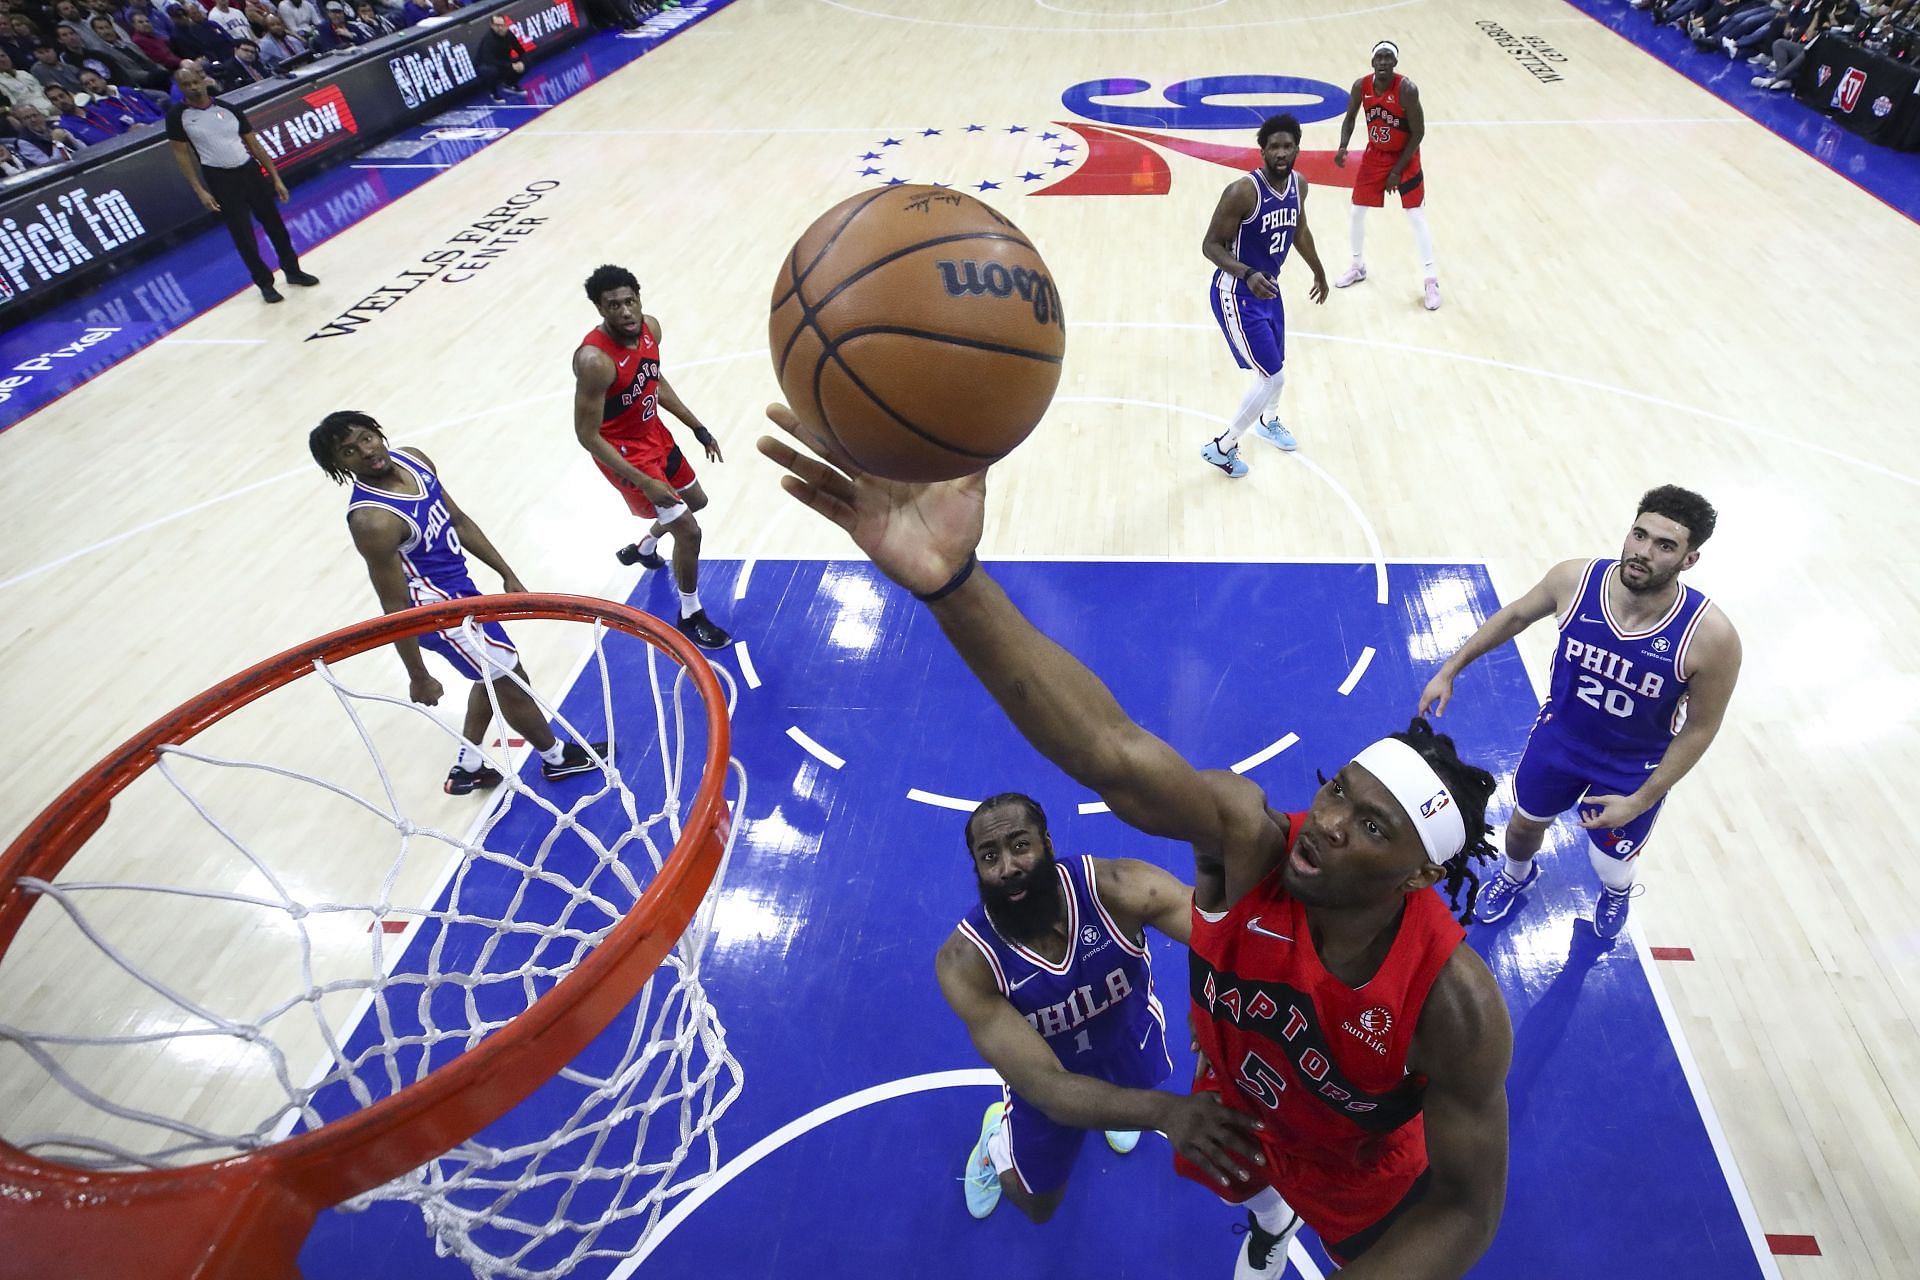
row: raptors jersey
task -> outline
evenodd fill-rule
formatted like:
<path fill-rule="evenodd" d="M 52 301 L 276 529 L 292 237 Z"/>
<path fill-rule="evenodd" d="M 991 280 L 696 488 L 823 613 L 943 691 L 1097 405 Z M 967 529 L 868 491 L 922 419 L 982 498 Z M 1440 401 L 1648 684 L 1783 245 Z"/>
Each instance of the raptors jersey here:
<path fill-rule="evenodd" d="M 1256 207 L 1240 225 L 1235 244 L 1235 256 L 1252 272 L 1260 272 L 1276 280 L 1290 251 L 1299 219 L 1298 176 L 1290 170 L 1283 187 L 1276 191 L 1261 168 L 1250 172 L 1257 194 Z M 1258 301 L 1241 279 L 1216 271 L 1215 288 L 1233 288 L 1250 301 Z"/>
<path fill-rule="evenodd" d="M 1365 122 L 1368 149 L 1397 155 L 1404 149 L 1409 138 L 1406 114 L 1401 101 L 1401 89 L 1405 77 L 1395 74 L 1385 92 L 1377 91 L 1375 77 L 1366 77 L 1361 102 L 1362 115 Z"/>
<path fill-rule="evenodd" d="M 985 956 L 999 990 L 1047 1042 L 1065 1069 L 1126 1087 L 1147 1088 L 1162 1082 L 1172 1071 L 1165 1044 L 1165 1015 L 1152 989 L 1150 960 L 1141 940 L 1131 939 L 1118 927 L 1099 900 L 1094 859 L 1083 857 L 1055 862 L 1067 915 L 1068 949 L 1059 965 L 998 933 L 981 904 L 974 907 L 957 928 Z"/>
<path fill-rule="evenodd" d="M 414 496 L 376 489 L 357 481 L 349 495 L 348 513 L 360 508 L 375 508 L 399 516 L 408 527 L 408 535 L 399 552 L 407 575 L 410 599 L 416 605 L 480 594 L 471 577 L 436 475 L 424 464 L 396 449 L 388 454 L 401 476 L 411 479 L 420 492 Z"/>
<path fill-rule="evenodd" d="M 606 393 L 602 411 L 601 436 L 613 445 L 639 444 L 665 429 L 658 419 L 659 343 L 643 320 L 638 346 L 627 348 L 597 326 L 584 337 L 582 346 L 595 348 L 605 353 L 615 366 L 615 376 Z"/>
<path fill-rule="evenodd" d="M 1389 952 L 1374 975 L 1356 990 L 1325 970 L 1314 946 L 1304 906 L 1286 893 L 1280 868 L 1218 916 L 1194 909 L 1189 982 L 1196 1033 L 1223 1102 L 1264 1122 L 1262 1141 L 1273 1187 L 1329 1242 L 1354 1236 L 1395 1207 L 1427 1166 L 1422 1106 L 1426 1078 L 1407 1073 L 1406 1060 L 1428 991 L 1465 934 L 1439 896 L 1428 889 L 1409 894 Z M 1298 836 L 1306 814 L 1288 814 L 1288 848 Z"/>
<path fill-rule="evenodd" d="M 1560 638 L 1553 660 L 1549 696 L 1536 725 L 1552 729 L 1563 744 L 1604 761 L 1642 766 L 1657 764 L 1684 722 L 1687 684 L 1685 664 L 1689 643 L 1712 602 L 1702 593 L 1683 585 L 1666 615 L 1647 629 L 1630 632 L 1615 621 L 1607 601 L 1606 585 L 1617 571 L 1617 560 L 1592 560 L 1572 605 L 1559 620 Z"/>

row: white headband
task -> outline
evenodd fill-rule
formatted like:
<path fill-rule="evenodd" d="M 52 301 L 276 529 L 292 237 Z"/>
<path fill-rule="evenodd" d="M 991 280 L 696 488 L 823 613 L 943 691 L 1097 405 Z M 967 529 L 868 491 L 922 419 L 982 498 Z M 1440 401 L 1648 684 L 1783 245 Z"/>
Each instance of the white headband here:
<path fill-rule="evenodd" d="M 1384 49 L 1392 53 L 1397 62 L 1398 52 L 1397 44 L 1389 40 L 1382 40 L 1375 45 L 1370 56 L 1375 56 Z"/>
<path fill-rule="evenodd" d="M 1436 864 L 1444 863 L 1466 847 L 1465 822 L 1449 790 L 1429 763 L 1411 746 L 1395 738 L 1382 738 L 1355 755 L 1353 762 L 1365 769 L 1389 791 L 1413 823 L 1429 859 Z"/>

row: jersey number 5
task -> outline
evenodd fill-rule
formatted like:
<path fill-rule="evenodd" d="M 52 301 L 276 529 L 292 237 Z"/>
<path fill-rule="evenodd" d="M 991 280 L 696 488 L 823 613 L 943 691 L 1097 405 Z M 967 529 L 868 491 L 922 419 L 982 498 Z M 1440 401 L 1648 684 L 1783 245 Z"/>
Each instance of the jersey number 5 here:
<path fill-rule="evenodd" d="M 1244 1091 L 1270 1110 L 1279 1107 L 1280 1095 L 1287 1087 L 1286 1082 L 1273 1067 L 1253 1051 L 1249 1051 L 1241 1065 L 1237 1082 Z"/>

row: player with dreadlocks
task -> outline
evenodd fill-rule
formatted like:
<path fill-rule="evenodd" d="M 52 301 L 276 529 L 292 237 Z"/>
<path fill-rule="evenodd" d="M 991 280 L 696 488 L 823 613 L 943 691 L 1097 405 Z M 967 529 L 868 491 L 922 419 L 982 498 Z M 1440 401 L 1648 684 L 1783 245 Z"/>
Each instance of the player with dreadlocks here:
<path fill-rule="evenodd" d="M 1249 1231 L 1238 1251 L 1235 1277 L 1280 1276 L 1299 1220 L 1311 1223 L 1349 1280 L 1460 1277 L 1491 1243 L 1503 1206 L 1509 1150 L 1505 1080 L 1513 1043 L 1509 1017 L 1493 978 L 1432 886 L 1446 878 L 1457 891 L 1486 847 L 1484 809 L 1494 781 L 1421 720 L 1364 748 L 1322 785 L 1303 812 L 1277 811 L 1256 782 L 1225 770 L 1200 770 L 1127 716 L 1103 682 L 1037 629 L 980 566 L 975 553 L 984 525 L 986 473 L 925 486 L 883 480 L 834 455 L 829 466 L 769 437 L 758 447 L 788 471 L 786 490 L 847 531 L 881 571 L 927 604 L 953 646 L 1030 744 L 1138 830 L 1192 844 L 1195 860 L 1190 972 L 1191 1018 L 1205 1062 L 1193 1088 L 1252 1124 L 1251 1145 L 1231 1131 L 1199 1152 L 1177 1151 L 1177 1168 L 1249 1211 Z M 1154 1127 L 1155 1093 L 1109 1087 L 1093 1090 L 1075 1124 L 1117 1130 Z M 802 440 L 791 411 L 773 405 L 772 421 Z"/>

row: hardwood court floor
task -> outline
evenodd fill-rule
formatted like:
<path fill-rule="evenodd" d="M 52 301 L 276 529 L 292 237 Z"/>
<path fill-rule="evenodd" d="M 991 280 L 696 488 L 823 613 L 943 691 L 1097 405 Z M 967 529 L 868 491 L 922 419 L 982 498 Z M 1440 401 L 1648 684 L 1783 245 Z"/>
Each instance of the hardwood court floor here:
<path fill-rule="evenodd" d="M 1691 576 L 1741 628 L 1747 665 L 1723 735 L 1669 804 L 1633 921 L 1647 943 L 1690 948 L 1695 960 L 1663 968 L 1679 1019 L 1767 1232 L 1815 1236 L 1823 1257 L 1781 1259 L 1788 1277 L 1907 1276 L 1920 1264 L 1920 1109 L 1906 1083 L 1920 1077 L 1920 892 L 1896 861 L 1911 843 L 1901 794 L 1920 763 L 1916 473 L 1909 368 L 1880 354 L 1919 323 L 1920 229 L 1566 6 L 1547 0 L 1326 5 L 1297 0 L 742 0 L 617 77 L 565 103 L 332 241 L 309 259 L 325 285 L 272 310 L 237 297 L 0 438 L 0 637 L 11 828 L 151 714 L 264 654 L 372 611 L 373 597 L 341 526 L 341 500 L 305 458 L 304 433 L 327 409 L 363 407 L 428 453 L 530 587 L 624 596 L 633 578 L 609 557 L 631 526 L 570 436 L 568 355 L 593 318 L 577 282 L 603 259 L 631 265 L 664 326 L 668 375 L 722 439 L 729 461 L 706 468 L 708 555 L 840 556 L 840 537 L 786 502 L 750 445 L 775 386 L 765 359 L 764 305 L 779 256 L 816 213 L 868 182 L 860 157 L 895 136 L 922 178 L 972 182 L 1038 154 L 964 132 L 1074 120 L 1061 95 L 1086 82 L 1130 77 L 1152 87 L 1108 101 L 1159 103 L 1168 84 L 1212 76 L 1296 76 L 1345 86 L 1385 34 L 1427 101 L 1429 202 L 1447 304 L 1425 314 L 1405 221 L 1390 208 L 1369 222 L 1370 281 L 1312 308 L 1297 259 L 1283 279 L 1292 325 L 1284 415 L 1304 443 L 1296 460 L 1251 446 L 1251 477 L 1228 484 L 1194 456 L 1243 389 L 1208 312 L 1199 240 L 1228 170 L 1160 144 L 1170 189 L 1152 197 L 995 194 L 1054 268 L 1072 327 L 1059 403 L 1033 440 L 996 471 L 985 551 L 1001 557 L 1343 560 L 1484 560 L 1508 597 L 1562 558 L 1613 553 L 1645 487 L 1672 480 L 1702 490 L 1721 508 L 1721 528 Z M 514 194 L 542 182 L 539 231 L 471 277 L 415 290 L 347 336 L 302 341 Z M 1561 80 L 1543 84 L 1475 23 L 1540 38 L 1565 58 Z M 1328 268 L 1345 259 L 1346 193 L 1322 186 L 1308 208 Z M 568 650 L 531 644 L 534 677 L 560 680 Z M 1163 135 L 1249 146 L 1252 131 L 1183 131 L 1171 115 Z M 1338 118 L 1308 124 L 1306 151 L 1331 150 Z M 451 821 L 455 806 L 422 787 L 422 807 Z M 759 635 L 722 602 L 716 614 L 740 635 Z M 1595 1105 L 1631 1105 L 1632 1080 Z M 1543 670 L 1544 632 L 1521 648 Z"/>

